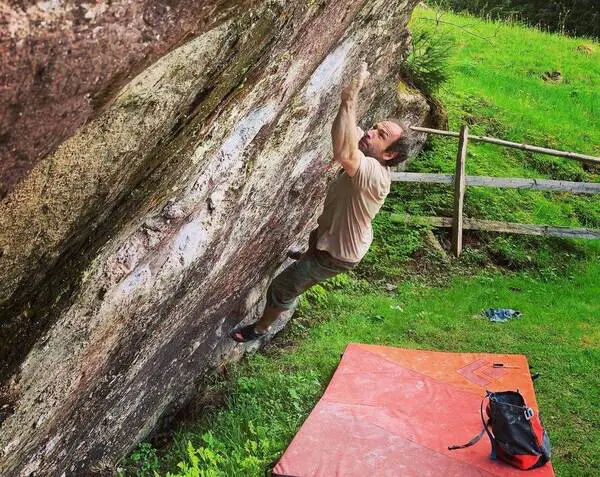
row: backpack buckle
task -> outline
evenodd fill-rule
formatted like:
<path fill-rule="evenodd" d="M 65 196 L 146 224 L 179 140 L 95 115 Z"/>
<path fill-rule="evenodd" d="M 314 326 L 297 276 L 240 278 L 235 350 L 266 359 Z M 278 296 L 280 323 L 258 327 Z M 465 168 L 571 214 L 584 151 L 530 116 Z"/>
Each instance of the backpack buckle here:
<path fill-rule="evenodd" d="M 524 413 L 526 420 L 530 420 L 534 415 L 534 410 L 533 412 L 532 408 L 526 408 L 524 411 Z"/>

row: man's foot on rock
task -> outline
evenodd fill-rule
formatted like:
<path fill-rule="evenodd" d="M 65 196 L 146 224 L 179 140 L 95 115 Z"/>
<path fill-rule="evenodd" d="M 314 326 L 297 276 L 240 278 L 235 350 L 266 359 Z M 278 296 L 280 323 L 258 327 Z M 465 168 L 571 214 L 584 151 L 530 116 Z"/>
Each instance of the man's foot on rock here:
<path fill-rule="evenodd" d="M 235 341 L 240 343 L 247 342 L 259 339 L 263 337 L 268 333 L 265 332 L 261 333 L 255 332 L 255 323 L 239 328 L 236 328 L 231 331 L 230 336 Z"/>

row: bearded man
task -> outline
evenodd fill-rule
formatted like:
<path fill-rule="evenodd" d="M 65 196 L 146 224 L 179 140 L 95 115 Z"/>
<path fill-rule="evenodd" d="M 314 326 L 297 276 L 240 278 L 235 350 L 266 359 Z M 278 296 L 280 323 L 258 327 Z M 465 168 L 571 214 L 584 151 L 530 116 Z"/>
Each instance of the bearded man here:
<path fill-rule="evenodd" d="M 407 136 L 410 130 L 389 119 L 379 122 L 364 134 L 357 126 L 356 114 L 358 94 L 369 76 L 366 63 L 362 63 L 357 76 L 342 89 L 341 104 L 331 130 L 333 146 L 333 161 L 341 165 L 343 170 L 329 187 L 322 213 L 318 220 L 318 227 L 310 234 L 308 250 L 274 279 L 267 291 L 266 306 L 262 316 L 257 322 L 233 330 L 230 335 L 235 341 L 244 342 L 255 340 L 265 335 L 281 313 L 294 307 L 298 296 L 312 286 L 338 274 L 353 269 L 366 254 L 373 239 L 371 222 L 380 209 L 390 190 L 391 180 L 391 167 L 406 160 L 408 147 Z"/>

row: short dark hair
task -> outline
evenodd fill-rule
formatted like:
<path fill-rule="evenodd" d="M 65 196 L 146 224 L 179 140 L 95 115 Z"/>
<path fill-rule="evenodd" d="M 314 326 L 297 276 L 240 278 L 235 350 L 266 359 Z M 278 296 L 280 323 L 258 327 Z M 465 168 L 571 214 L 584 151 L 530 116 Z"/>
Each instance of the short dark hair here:
<path fill-rule="evenodd" d="M 387 161 L 386 162 L 387 166 L 392 167 L 396 166 L 404 162 L 409 158 L 412 142 L 411 140 L 412 132 L 408 123 L 400 123 L 396 121 L 393 121 L 401 127 L 403 131 L 400 138 L 390 145 L 386 150 L 386 152 L 396 152 L 395 157 Z"/>

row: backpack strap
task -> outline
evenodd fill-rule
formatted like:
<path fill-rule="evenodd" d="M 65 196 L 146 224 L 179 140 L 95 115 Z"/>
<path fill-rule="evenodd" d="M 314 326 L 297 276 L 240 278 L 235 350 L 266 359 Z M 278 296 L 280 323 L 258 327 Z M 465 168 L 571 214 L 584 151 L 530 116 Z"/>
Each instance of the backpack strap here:
<path fill-rule="evenodd" d="M 483 404 L 486 398 L 490 399 L 492 394 L 490 391 L 486 391 L 486 395 L 482 401 L 480 411 L 482 422 L 484 427 L 483 431 L 487 433 L 489 440 L 490 438 L 491 450 L 491 454 L 490 456 L 492 460 L 497 460 L 497 445 L 496 440 L 487 427 L 491 424 L 491 416 L 486 423 L 484 417 L 483 408 Z"/>
<path fill-rule="evenodd" d="M 486 431 L 485 427 L 483 428 L 481 432 L 472 438 L 471 440 L 464 444 L 460 445 L 454 445 L 448 446 L 448 450 L 464 449 L 472 446 L 478 442 Z"/>
<path fill-rule="evenodd" d="M 491 424 L 491 420 L 489 419 L 486 421 L 484 417 L 483 408 L 485 400 L 490 397 L 491 393 L 488 391 L 483 399 L 481 403 L 480 410 L 481 417 L 483 425 L 483 428 L 481 432 L 466 443 L 461 445 L 454 445 L 448 446 L 448 450 L 464 449 L 472 446 L 476 444 L 480 440 L 484 433 L 488 433 L 487 434 L 490 440 L 492 449 L 491 452 L 491 458 L 496 460 L 497 456 L 496 449 L 496 444 L 495 439 L 489 430 L 489 425 Z"/>

